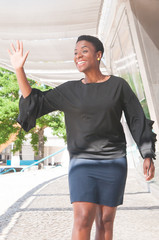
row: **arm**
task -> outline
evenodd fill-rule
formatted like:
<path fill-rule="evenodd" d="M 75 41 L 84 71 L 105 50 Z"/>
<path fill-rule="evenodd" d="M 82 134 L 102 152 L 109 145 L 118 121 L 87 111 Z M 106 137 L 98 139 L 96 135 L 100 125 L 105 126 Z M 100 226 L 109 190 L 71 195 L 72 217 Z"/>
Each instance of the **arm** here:
<path fill-rule="evenodd" d="M 35 127 L 36 123 L 36 119 L 44 115 L 53 111 L 58 110 L 63 111 L 63 107 L 64 103 L 63 95 L 58 89 L 58 87 L 52 90 L 44 91 L 44 92 L 37 89 L 32 89 L 28 81 L 27 80 L 23 67 L 28 56 L 29 52 L 26 52 L 23 56 L 23 43 L 18 41 L 17 42 L 17 46 L 16 50 L 13 44 L 11 44 L 11 50 L 8 49 L 9 57 L 10 55 L 11 62 L 16 72 L 16 74 L 19 85 L 21 91 L 23 96 L 21 96 L 19 103 L 19 114 L 17 120 L 17 121 L 22 127 L 27 132 L 34 127 Z"/>
<path fill-rule="evenodd" d="M 156 135 L 152 130 L 153 121 L 146 119 L 141 105 L 139 101 L 134 93 L 131 89 L 129 85 L 124 81 L 123 83 L 122 96 L 123 108 L 128 125 L 130 129 L 132 135 L 139 149 L 140 153 L 144 160 L 143 165 L 143 170 L 145 177 L 147 181 L 152 179 L 154 177 L 155 169 L 154 164 L 152 159 L 154 158 L 155 160 L 155 147 Z"/>
<path fill-rule="evenodd" d="M 32 90 L 30 85 L 26 77 L 23 67 L 27 58 L 29 51 L 27 51 L 23 56 L 23 43 L 18 41 L 17 42 L 17 46 L 16 50 L 13 44 L 11 44 L 12 53 L 10 49 L 8 49 L 8 52 L 10 57 L 11 63 L 15 70 L 19 86 L 20 89 L 24 98 L 25 98 L 30 94 Z"/>

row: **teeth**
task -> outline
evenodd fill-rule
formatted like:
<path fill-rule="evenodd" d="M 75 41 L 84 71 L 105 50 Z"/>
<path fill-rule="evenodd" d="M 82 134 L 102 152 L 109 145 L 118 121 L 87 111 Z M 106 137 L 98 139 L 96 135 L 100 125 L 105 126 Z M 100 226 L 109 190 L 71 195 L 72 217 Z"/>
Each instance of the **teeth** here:
<path fill-rule="evenodd" d="M 76 64 L 81 64 L 85 63 L 85 61 L 81 61 Z"/>

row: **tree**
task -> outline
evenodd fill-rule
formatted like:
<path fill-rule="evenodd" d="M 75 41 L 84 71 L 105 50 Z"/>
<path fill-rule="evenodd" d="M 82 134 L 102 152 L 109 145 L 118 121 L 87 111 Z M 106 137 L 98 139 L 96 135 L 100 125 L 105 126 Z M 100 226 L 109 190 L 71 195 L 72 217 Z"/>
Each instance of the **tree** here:
<path fill-rule="evenodd" d="M 11 133 L 16 133 L 19 129 L 18 125 L 17 125 L 15 120 L 17 116 L 18 110 L 19 89 L 17 83 L 15 74 L 13 74 L 10 72 L 1 68 L 0 69 L 0 144 L 4 143 L 8 140 Z"/>
<path fill-rule="evenodd" d="M 66 140 L 66 135 L 64 121 L 64 116 L 62 112 L 57 111 L 46 115 L 41 117 L 37 121 L 36 127 L 32 129 L 27 133 L 22 129 L 21 129 L 19 123 L 18 125 L 16 121 L 19 111 L 19 89 L 17 81 L 15 74 L 7 70 L 0 68 L 0 144 L 4 143 L 9 139 L 10 135 L 14 133 L 18 133 L 17 139 L 15 140 L 14 145 L 13 152 L 20 150 L 25 139 L 27 134 L 31 134 L 31 144 L 35 152 L 37 159 L 40 159 L 44 157 L 44 144 L 48 138 L 44 134 L 44 128 L 49 127 L 53 130 L 53 134 L 63 138 Z M 34 80 L 29 80 L 31 86 L 39 89 L 43 91 L 51 88 L 44 85 L 38 85 Z"/>

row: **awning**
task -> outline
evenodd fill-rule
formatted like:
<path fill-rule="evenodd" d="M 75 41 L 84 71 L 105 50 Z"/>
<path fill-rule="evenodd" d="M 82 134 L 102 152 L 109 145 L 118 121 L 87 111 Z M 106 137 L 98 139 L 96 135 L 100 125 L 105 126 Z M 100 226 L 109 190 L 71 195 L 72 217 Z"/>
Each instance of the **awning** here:
<path fill-rule="evenodd" d="M 30 78 L 42 83 L 54 86 L 58 85 L 63 82 L 70 80 L 79 80 L 83 76 L 76 68 L 73 59 L 74 48 L 76 40 L 79 35 L 87 34 L 96 36 L 98 32 L 99 23 L 104 0 L 82 0 L 78 1 L 72 0 L 33 0 L 0 0 L 0 66 L 13 71 L 10 62 L 7 50 L 11 42 L 15 43 L 17 39 L 22 40 L 24 45 L 24 51 L 29 50 L 30 52 L 25 66 L 25 70 L 28 78 Z M 102 61 L 101 66 L 102 70 L 105 71 L 104 63 Z"/>

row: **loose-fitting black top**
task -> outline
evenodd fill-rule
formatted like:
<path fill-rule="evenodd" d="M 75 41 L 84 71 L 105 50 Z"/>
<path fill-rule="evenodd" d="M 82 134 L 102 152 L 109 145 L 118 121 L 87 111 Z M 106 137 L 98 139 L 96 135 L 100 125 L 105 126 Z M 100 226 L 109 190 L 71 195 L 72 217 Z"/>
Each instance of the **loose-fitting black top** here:
<path fill-rule="evenodd" d="M 25 131 L 28 131 L 36 125 L 36 119 L 43 115 L 51 112 L 57 110 L 63 111 L 65 115 L 65 121 L 66 125 L 68 149 L 71 157 L 78 158 L 105 159 L 111 159 L 125 156 L 126 152 L 126 142 L 121 121 L 120 123 L 122 112 L 124 111 L 129 128 L 143 158 L 148 157 L 155 158 L 155 147 L 156 135 L 152 131 L 152 127 L 153 121 L 146 119 L 142 108 L 136 96 L 126 81 L 120 77 L 111 76 L 106 82 L 83 84 L 81 80 L 77 81 L 69 81 L 51 90 L 43 92 L 37 89 L 33 89 L 30 95 L 25 98 L 21 97 L 20 102 L 20 113 L 17 120 L 22 126 Z"/>

